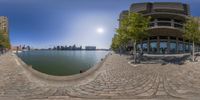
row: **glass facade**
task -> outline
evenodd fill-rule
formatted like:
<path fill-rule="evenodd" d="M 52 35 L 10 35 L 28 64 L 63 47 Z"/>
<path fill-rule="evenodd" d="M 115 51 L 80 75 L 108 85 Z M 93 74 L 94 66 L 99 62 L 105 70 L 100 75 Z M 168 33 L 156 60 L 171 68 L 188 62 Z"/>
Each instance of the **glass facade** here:
<path fill-rule="evenodd" d="M 150 44 L 150 53 L 157 53 L 157 42 L 155 41 L 151 41 Z"/>
<path fill-rule="evenodd" d="M 147 39 L 143 41 L 142 42 L 137 44 L 137 51 L 140 52 L 138 51 L 143 51 L 143 53 L 158 54 L 169 54 L 186 53 L 190 53 L 192 50 L 192 43 L 191 43 L 188 41 L 183 41 L 183 39 L 181 39 L 174 37 L 169 37 L 165 36 L 167 37 L 161 36 L 157 37 L 153 36 L 155 37 L 150 37 L 147 41 Z M 200 44 L 195 44 L 195 50 L 196 52 L 200 52 Z"/>
<path fill-rule="evenodd" d="M 185 52 L 188 53 L 189 51 L 189 45 L 186 41 L 185 43 Z"/>
<path fill-rule="evenodd" d="M 155 35 L 154 37 L 150 37 L 150 39 L 149 44 L 150 42 L 149 47 L 149 53 L 155 54 L 156 52 L 157 54 L 157 37 Z"/>
<path fill-rule="evenodd" d="M 178 52 L 180 53 L 184 53 L 184 50 L 183 45 L 184 47 L 183 43 L 184 42 L 179 42 L 178 45 Z"/>
<path fill-rule="evenodd" d="M 160 52 L 158 53 L 165 54 L 167 53 L 167 41 L 162 41 L 161 39 L 160 44 L 160 50 L 159 48 Z"/>
<path fill-rule="evenodd" d="M 137 45 L 137 51 L 141 51 L 142 47 L 142 45 L 143 44 L 139 43 Z"/>
<path fill-rule="evenodd" d="M 176 42 L 172 42 L 174 41 L 170 42 L 170 50 L 169 48 L 170 53 L 175 54 L 177 49 L 176 50 L 177 46 Z"/>
<path fill-rule="evenodd" d="M 189 43 L 189 51 L 193 51 L 192 50 L 193 46 L 192 48 L 192 43 Z"/>
<path fill-rule="evenodd" d="M 146 53 L 148 52 L 148 46 L 147 41 L 144 41 L 143 44 L 143 52 Z"/>
<path fill-rule="evenodd" d="M 190 53 L 192 49 L 192 43 L 189 43 L 189 41 L 183 41 L 183 39 L 181 39 L 174 37 L 168 37 L 161 36 L 157 37 L 150 37 L 148 42 L 147 40 L 143 41 L 142 42 L 137 44 L 137 50 L 140 51 L 142 50 L 144 53 L 157 54 L 169 54 L 186 53 Z M 198 46 L 196 43 L 195 47 L 195 51 L 198 52 L 200 51 L 200 47 L 199 43 Z M 149 46 L 148 44 L 149 42 Z"/>

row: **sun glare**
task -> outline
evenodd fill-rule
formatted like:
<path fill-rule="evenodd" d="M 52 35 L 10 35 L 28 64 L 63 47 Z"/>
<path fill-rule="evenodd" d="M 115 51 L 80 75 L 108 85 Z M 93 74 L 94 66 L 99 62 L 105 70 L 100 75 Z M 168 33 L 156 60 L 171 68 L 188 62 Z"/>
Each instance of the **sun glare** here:
<path fill-rule="evenodd" d="M 100 27 L 101 28 L 97 28 L 97 30 L 96 30 L 98 34 L 103 34 L 104 33 L 104 29 Z"/>

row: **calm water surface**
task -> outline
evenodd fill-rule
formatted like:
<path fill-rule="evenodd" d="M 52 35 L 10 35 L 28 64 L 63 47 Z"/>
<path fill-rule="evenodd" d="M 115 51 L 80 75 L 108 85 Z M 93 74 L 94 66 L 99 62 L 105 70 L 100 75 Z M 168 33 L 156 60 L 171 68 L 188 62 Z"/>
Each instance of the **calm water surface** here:
<path fill-rule="evenodd" d="M 33 68 L 41 72 L 46 73 L 52 75 L 64 76 L 65 75 L 71 75 L 75 74 L 80 73 L 80 70 L 86 70 L 88 69 L 97 63 L 102 59 L 100 58 L 104 58 L 107 53 L 108 55 L 108 51 L 26 51 L 24 52 L 18 53 L 18 55 L 26 64 L 31 65 L 32 65 Z"/>

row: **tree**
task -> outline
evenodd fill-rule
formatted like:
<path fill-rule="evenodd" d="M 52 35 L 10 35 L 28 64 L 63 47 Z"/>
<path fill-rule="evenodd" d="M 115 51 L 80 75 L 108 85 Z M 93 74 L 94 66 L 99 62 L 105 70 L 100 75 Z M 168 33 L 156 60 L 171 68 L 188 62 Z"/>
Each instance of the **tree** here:
<path fill-rule="evenodd" d="M 115 34 L 113 38 L 112 37 L 112 42 L 111 46 L 112 50 L 117 51 L 117 50 L 119 47 L 119 43 L 118 39 L 119 41 L 118 37 L 119 38 L 118 34 Z"/>
<path fill-rule="evenodd" d="M 4 35 L 3 31 L 0 31 L 0 45 L 5 48 L 10 48 L 10 44 L 8 35 L 5 33 Z"/>
<path fill-rule="evenodd" d="M 3 34 L 0 33 L 0 51 L 3 47 L 2 43 L 3 44 L 2 42 L 4 41 L 2 41 L 3 39 Z"/>
<path fill-rule="evenodd" d="M 192 61 L 194 61 L 195 46 L 195 43 L 200 41 L 200 32 L 199 28 L 200 26 L 198 20 L 194 19 L 195 18 L 191 18 L 188 20 L 187 21 L 184 26 L 184 36 L 183 34 L 184 38 L 185 38 L 191 41 L 192 41 L 192 46 L 193 44 L 192 48 L 193 46 L 192 51 Z"/>
<path fill-rule="evenodd" d="M 124 26 L 120 26 L 120 28 L 116 29 L 117 34 L 118 32 L 118 36 L 117 40 L 119 43 L 118 42 L 120 50 L 123 48 L 124 50 L 126 45 L 131 39 L 128 35 L 126 31 L 123 27 Z"/>
<path fill-rule="evenodd" d="M 117 30 L 117 32 L 121 37 L 121 41 L 126 42 L 130 39 L 130 40 L 133 44 L 134 50 L 134 59 L 136 64 L 136 51 L 137 47 L 136 49 L 137 42 L 147 37 L 148 36 L 147 29 L 148 31 L 150 17 L 145 17 L 138 13 L 130 12 L 129 13 L 126 17 L 125 15 L 121 20 L 120 18 L 120 26 Z"/>
<path fill-rule="evenodd" d="M 0 45 L 2 48 L 3 44 L 3 38 L 4 40 L 3 34 L 4 33 L 0 32 Z"/>

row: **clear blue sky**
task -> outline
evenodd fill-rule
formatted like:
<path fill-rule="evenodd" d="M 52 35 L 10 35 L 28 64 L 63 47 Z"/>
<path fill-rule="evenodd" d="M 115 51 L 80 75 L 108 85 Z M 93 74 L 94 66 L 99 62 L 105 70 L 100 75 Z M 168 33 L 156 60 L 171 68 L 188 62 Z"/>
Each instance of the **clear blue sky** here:
<path fill-rule="evenodd" d="M 118 22 L 117 20 L 119 15 L 122 10 L 127 10 L 132 3 L 139 2 L 149 2 L 150 0 L 0 0 L 0 15 L 8 16 L 9 22 L 10 37 L 12 45 L 18 45 L 22 44 L 29 45 L 36 48 L 46 48 L 51 47 L 55 45 L 74 45 L 72 44 L 81 45 L 94 45 L 100 48 L 109 48 L 112 38 L 115 33 L 115 30 L 118 26 Z M 200 0 L 152 0 L 150 2 L 158 1 L 163 2 L 170 1 L 174 2 L 178 1 L 179 2 L 189 3 L 191 8 L 192 14 L 194 16 L 200 16 Z M 97 31 L 98 28 L 102 28 L 104 32 L 100 35 Z"/>

